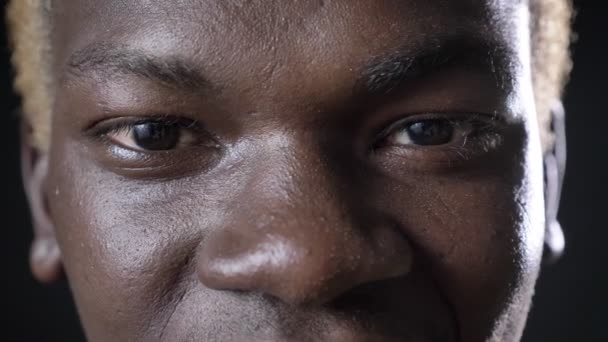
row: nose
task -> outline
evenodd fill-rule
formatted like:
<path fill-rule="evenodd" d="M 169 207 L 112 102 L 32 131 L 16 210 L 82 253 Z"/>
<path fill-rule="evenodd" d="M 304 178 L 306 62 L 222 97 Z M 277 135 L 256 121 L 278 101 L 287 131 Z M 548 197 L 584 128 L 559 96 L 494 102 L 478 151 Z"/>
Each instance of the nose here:
<path fill-rule="evenodd" d="M 321 305 L 332 301 L 354 287 L 372 282 L 406 275 L 410 270 L 412 262 L 411 246 L 396 224 L 387 217 L 377 213 L 363 198 L 356 194 L 355 186 L 338 186 L 344 179 L 334 174 L 330 165 L 324 165 L 315 158 L 298 158 L 279 157 L 256 166 L 225 224 L 217 229 L 206 238 L 199 251 L 197 269 L 199 279 L 207 287 L 218 290 L 255 292 L 269 295 L 291 305 Z"/>

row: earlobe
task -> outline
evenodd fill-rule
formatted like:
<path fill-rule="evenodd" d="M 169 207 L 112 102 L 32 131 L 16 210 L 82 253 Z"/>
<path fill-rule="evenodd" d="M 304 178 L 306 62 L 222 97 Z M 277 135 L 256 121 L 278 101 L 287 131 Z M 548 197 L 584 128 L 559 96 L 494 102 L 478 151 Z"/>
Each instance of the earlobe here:
<path fill-rule="evenodd" d="M 552 107 L 551 117 L 552 116 L 551 127 L 554 141 L 551 147 L 545 152 L 544 161 L 545 183 L 545 210 L 546 216 L 545 241 L 545 245 L 543 258 L 545 262 L 551 263 L 556 261 L 563 253 L 565 246 L 565 240 L 562 228 L 557 218 L 566 162 L 566 145 L 565 122 L 565 114 L 561 102 L 556 102 Z"/>
<path fill-rule="evenodd" d="M 60 278 L 62 273 L 61 258 L 60 252 L 56 240 L 50 237 L 34 237 L 30 252 L 30 266 L 33 276 L 39 281 L 43 283 L 52 283 L 56 281 Z"/>
<path fill-rule="evenodd" d="M 35 278 L 41 282 L 48 283 L 56 281 L 62 275 L 61 256 L 55 233 L 55 229 L 47 203 L 47 194 L 45 186 L 48 172 L 48 154 L 39 150 L 32 142 L 31 135 L 31 127 L 23 120 L 21 127 L 21 157 L 22 177 L 27 198 L 29 204 L 34 235 L 34 239 L 30 251 L 30 267 Z"/>

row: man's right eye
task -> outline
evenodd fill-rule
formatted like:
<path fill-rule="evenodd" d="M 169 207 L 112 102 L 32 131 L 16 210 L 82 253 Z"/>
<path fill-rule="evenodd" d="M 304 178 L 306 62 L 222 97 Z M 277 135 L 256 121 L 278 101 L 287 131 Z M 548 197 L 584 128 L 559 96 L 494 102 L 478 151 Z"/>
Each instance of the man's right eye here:
<path fill-rule="evenodd" d="M 174 150 L 180 148 L 196 145 L 200 142 L 200 133 L 197 128 L 197 122 L 189 120 L 167 119 L 149 119 L 134 121 L 122 121 L 119 119 L 108 123 L 106 127 L 102 129 L 101 135 L 111 143 L 133 150 L 140 152 L 157 152 Z"/>
<path fill-rule="evenodd" d="M 162 116 L 140 117 L 135 116 L 110 118 L 97 123 L 85 131 L 85 135 L 90 139 L 91 148 L 86 150 L 87 154 L 92 154 L 97 161 L 109 170 L 132 178 L 161 179 L 173 179 L 207 170 L 220 160 L 222 155 L 222 143 L 198 121 L 181 117 Z"/>

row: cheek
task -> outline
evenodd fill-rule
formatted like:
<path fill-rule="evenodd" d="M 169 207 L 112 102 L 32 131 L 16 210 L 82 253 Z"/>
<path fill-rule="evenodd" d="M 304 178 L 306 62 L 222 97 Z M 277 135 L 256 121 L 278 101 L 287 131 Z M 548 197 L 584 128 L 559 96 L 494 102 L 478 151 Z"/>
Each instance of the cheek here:
<path fill-rule="evenodd" d="M 517 319 L 517 326 L 523 324 L 539 268 L 544 230 L 544 216 L 542 190 L 542 173 L 538 150 L 532 143 L 522 142 L 510 150 L 519 152 L 502 155 L 477 169 L 440 175 L 434 174 L 421 174 L 399 184 L 391 183 L 386 190 L 392 202 L 385 205 L 401 217 L 402 227 L 418 248 L 419 258 L 425 263 L 455 312 L 465 340 L 483 340 L 493 333 L 502 320 Z"/>
<path fill-rule="evenodd" d="M 99 336 L 101 340 L 116 339 L 133 340 L 140 331 L 148 335 L 157 333 L 172 310 L 174 302 L 182 289 L 195 281 L 193 259 L 197 248 L 208 231 L 208 227 L 216 227 L 221 219 L 220 214 L 227 211 L 220 208 L 193 206 L 194 201 L 200 201 L 201 194 L 217 191 L 213 189 L 196 189 L 197 198 L 188 180 L 178 180 L 161 183 L 151 183 L 132 181 L 100 169 L 92 162 L 87 160 L 78 149 L 71 149 L 67 143 L 63 148 L 56 146 L 54 160 L 62 160 L 52 170 L 53 197 L 51 208 L 57 229 L 65 267 L 84 326 L 88 336 Z M 210 188 L 214 186 L 212 182 L 206 182 Z"/>

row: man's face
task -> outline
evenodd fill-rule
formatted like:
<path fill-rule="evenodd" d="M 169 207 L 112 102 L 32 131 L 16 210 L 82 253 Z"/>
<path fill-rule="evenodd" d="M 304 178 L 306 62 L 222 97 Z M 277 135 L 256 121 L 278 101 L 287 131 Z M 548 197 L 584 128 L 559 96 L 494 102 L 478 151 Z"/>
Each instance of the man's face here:
<path fill-rule="evenodd" d="M 53 8 L 56 93 L 46 186 L 50 213 L 66 271 L 87 336 L 91 341 L 450 341 L 517 340 L 523 328 L 540 262 L 544 224 L 542 164 L 530 76 L 528 14 L 526 4 L 514 1 L 439 0 L 211 1 L 119 1 L 65 0 Z"/>

